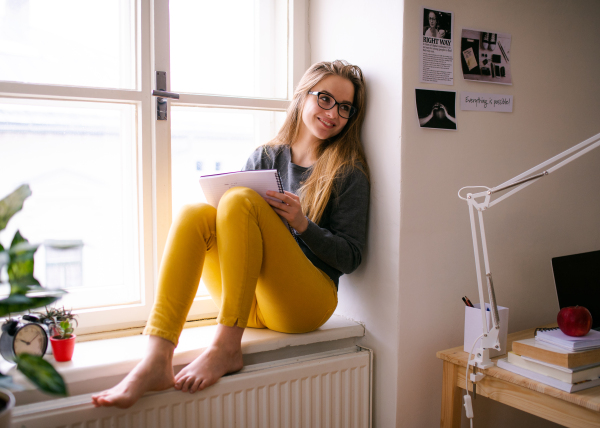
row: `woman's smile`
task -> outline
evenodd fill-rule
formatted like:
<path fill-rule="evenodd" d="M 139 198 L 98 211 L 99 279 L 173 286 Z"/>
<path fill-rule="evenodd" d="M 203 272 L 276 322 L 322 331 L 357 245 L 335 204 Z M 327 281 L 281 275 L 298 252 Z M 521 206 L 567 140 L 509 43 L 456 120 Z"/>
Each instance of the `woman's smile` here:
<path fill-rule="evenodd" d="M 334 127 L 336 125 L 332 122 L 327 120 L 320 117 L 317 117 L 318 120 L 328 129 L 330 129 Z"/>

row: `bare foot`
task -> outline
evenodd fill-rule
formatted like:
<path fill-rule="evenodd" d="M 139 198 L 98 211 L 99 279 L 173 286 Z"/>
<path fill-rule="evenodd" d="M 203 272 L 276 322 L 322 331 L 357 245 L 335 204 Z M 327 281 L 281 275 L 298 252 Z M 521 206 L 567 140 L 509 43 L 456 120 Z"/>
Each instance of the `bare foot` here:
<path fill-rule="evenodd" d="M 241 348 L 239 346 L 230 348 L 213 344 L 192 362 L 180 371 L 175 378 L 175 388 L 184 392 L 188 392 L 192 393 L 205 388 L 213 384 L 224 375 L 242 369 L 243 363 Z"/>
<path fill-rule="evenodd" d="M 99 407 L 104 406 L 108 407 L 113 406 L 120 408 L 128 408 L 137 402 L 143 394 L 149 391 L 161 391 L 170 388 L 174 385 L 174 375 L 172 365 L 172 358 L 174 346 L 171 342 L 165 340 L 151 335 L 149 351 L 142 361 L 115 387 L 92 396 L 92 401 L 95 407 Z"/>

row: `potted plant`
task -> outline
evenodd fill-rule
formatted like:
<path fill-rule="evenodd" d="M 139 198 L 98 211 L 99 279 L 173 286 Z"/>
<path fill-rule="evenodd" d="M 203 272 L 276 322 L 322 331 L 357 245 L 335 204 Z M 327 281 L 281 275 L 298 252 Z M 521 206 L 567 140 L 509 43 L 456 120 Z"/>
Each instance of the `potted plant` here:
<path fill-rule="evenodd" d="M 71 360 L 73 355 L 76 337 L 74 333 L 74 326 L 78 326 L 76 315 L 72 314 L 72 310 L 67 310 L 63 307 L 61 308 L 46 308 L 46 313 L 40 313 L 40 321 L 48 326 L 50 334 L 50 340 L 54 356 L 56 361 L 62 362 Z"/>
<path fill-rule="evenodd" d="M 61 290 L 46 290 L 33 275 L 34 269 L 34 255 L 39 245 L 30 244 L 17 230 L 9 246 L 5 248 L 0 241 L 0 273 L 6 271 L 7 282 L 2 281 L 4 277 L 0 274 L 0 285 L 7 285 L 9 290 L 6 297 L 0 298 L 0 317 L 10 317 L 11 313 L 18 313 L 48 305 L 60 299 L 65 292 Z M 47 393 L 66 396 L 67 392 L 64 380 L 51 364 L 41 357 L 27 354 L 21 354 L 16 359 L 17 369 L 41 390 Z M 31 195 L 31 191 L 28 185 L 23 185 L 0 201 L 0 231 L 4 230 L 10 219 L 22 209 L 25 199 Z M 12 409 L 15 402 L 14 397 L 9 389 L 0 389 L 0 408 L 4 402 L 4 409 L 0 411 L 0 427 L 9 426 Z M 15 387 L 10 376 L 0 373 L 0 387 L 11 389 Z"/>

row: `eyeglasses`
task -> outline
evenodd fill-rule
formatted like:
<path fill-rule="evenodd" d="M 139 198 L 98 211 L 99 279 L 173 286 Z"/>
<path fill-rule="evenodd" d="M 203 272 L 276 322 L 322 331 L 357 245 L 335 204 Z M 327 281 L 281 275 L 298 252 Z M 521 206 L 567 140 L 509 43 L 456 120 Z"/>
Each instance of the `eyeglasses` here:
<path fill-rule="evenodd" d="M 323 92 L 313 92 L 309 91 L 308 94 L 317 96 L 317 100 L 318 104 L 322 109 L 329 110 L 333 108 L 337 103 L 338 107 L 338 113 L 340 117 L 347 119 L 351 118 L 357 111 L 357 108 L 348 103 L 338 103 L 330 94 Z"/>

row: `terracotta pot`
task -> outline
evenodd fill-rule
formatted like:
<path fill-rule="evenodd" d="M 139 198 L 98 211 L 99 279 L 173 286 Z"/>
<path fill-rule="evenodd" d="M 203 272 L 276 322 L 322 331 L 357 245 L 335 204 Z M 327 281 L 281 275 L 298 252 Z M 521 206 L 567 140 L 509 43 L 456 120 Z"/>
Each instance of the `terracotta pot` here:
<path fill-rule="evenodd" d="M 5 389 L 0 388 L 0 401 L 5 402 L 4 408 L 0 412 L 0 428 L 9 428 L 11 425 L 12 414 L 12 410 L 15 405 L 15 398 L 13 394 L 9 391 Z"/>
<path fill-rule="evenodd" d="M 52 346 L 54 357 L 56 361 L 60 362 L 71 361 L 74 350 L 75 345 L 76 335 L 72 335 L 71 337 L 66 339 L 62 339 L 58 336 L 51 337 L 50 339 Z"/>

